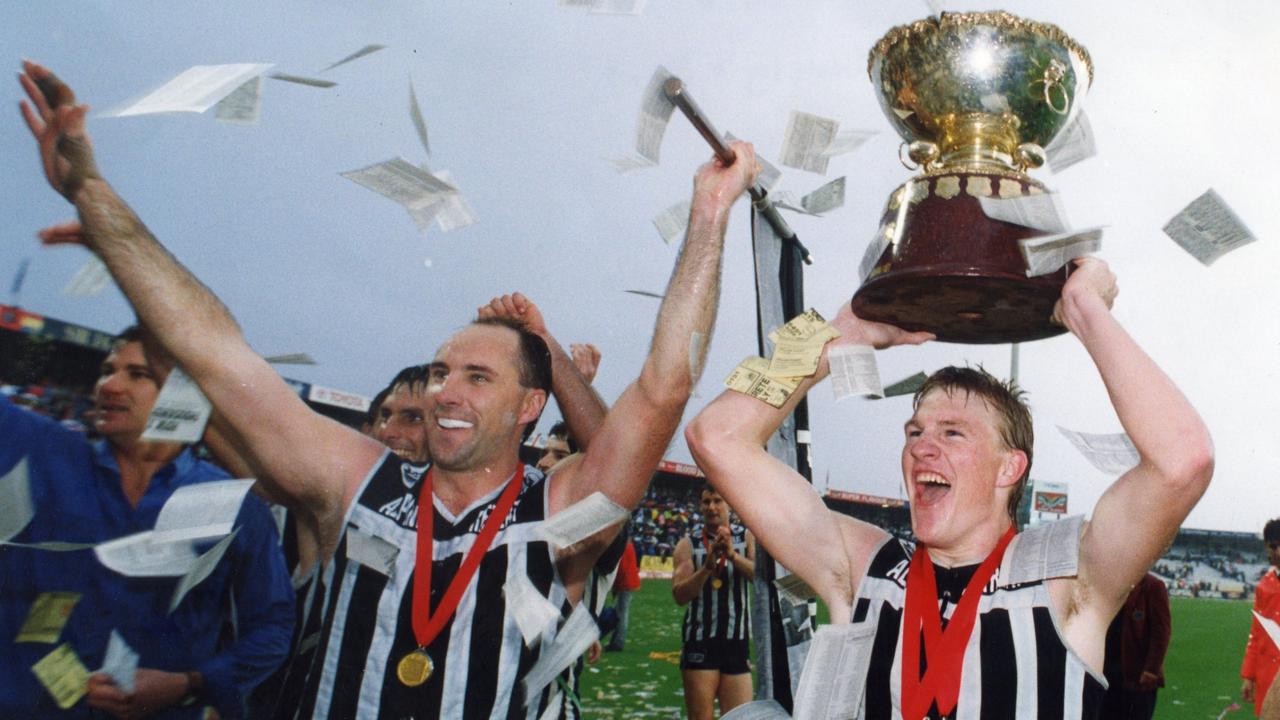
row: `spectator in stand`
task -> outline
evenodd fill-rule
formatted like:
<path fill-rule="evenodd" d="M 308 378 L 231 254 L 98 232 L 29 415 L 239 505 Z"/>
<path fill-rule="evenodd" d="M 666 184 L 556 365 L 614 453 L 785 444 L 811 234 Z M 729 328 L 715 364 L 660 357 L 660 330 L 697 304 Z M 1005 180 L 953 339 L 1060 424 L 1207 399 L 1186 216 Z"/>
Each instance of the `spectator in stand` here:
<path fill-rule="evenodd" d="M 1100 714 L 1103 720 L 1149 720 L 1153 717 L 1158 687 L 1164 687 L 1163 662 L 1170 641 L 1171 627 L 1168 594 L 1163 581 L 1148 572 L 1135 586 L 1109 627 L 1107 632 L 1104 672 L 1109 684 Z"/>
<path fill-rule="evenodd" d="M 641 581 L 634 545 L 627 543 L 619 565 L 613 587 L 614 601 L 613 611 L 617 619 L 612 636 L 604 649 L 608 651 L 624 651 L 629 621 L 629 610 L 632 594 L 640 589 Z"/>
<path fill-rule="evenodd" d="M 1263 702 L 1280 666 L 1280 651 L 1270 639 L 1258 620 L 1253 618 L 1241 670 L 1242 684 L 1242 697 L 1245 702 L 1254 702 L 1256 714 L 1260 714 Z M 1265 618 L 1280 621 L 1280 580 L 1277 576 L 1277 569 L 1280 565 L 1280 517 L 1267 522 L 1263 531 L 1263 538 L 1270 566 L 1258 584 L 1255 592 L 1254 611 Z"/>
<path fill-rule="evenodd" d="M 210 708 L 223 718 L 241 717 L 247 693 L 284 660 L 292 625 L 292 592 L 271 517 L 261 500 L 247 497 L 234 524 L 238 532 L 211 574 L 191 591 L 171 613 L 167 610 L 179 578 L 130 578 L 99 564 L 92 552 L 50 554 L 30 547 L 7 547 L 0 551 L 0 576 L 4 589 L 0 613 L 0 717 L 46 717 L 59 712 L 54 698 L 41 686 L 31 668 L 59 644 L 71 650 L 86 667 L 100 668 L 113 630 L 141 656 L 133 689 L 127 691 L 101 672 L 63 699 L 72 704 L 61 717 L 90 717 L 102 712 L 119 717 L 199 718 Z M 105 439 L 93 444 L 80 434 L 0 399 L 0 477 L 24 463 L 34 515 L 12 541 L 20 543 L 62 542 L 96 544 L 152 529 L 163 504 L 179 488 L 227 479 L 225 471 L 195 458 L 187 446 L 141 439 L 165 374 L 144 351 L 138 330 L 131 328 L 122 333 L 103 363 L 94 392 L 96 429 Z M 18 642 L 14 640 L 38 606 L 54 595 L 75 596 L 53 641 Z"/>

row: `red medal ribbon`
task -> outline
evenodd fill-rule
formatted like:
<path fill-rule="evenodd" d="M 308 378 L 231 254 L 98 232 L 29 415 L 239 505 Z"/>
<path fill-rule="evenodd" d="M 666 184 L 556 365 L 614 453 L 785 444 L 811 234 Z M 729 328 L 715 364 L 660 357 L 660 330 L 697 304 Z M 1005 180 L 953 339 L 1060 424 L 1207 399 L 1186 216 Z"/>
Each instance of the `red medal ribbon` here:
<path fill-rule="evenodd" d="M 422 649 L 428 647 L 455 612 L 463 594 L 477 570 L 484 555 L 490 547 L 499 529 L 513 506 L 522 483 L 518 480 L 522 468 L 518 466 L 450 583 L 433 614 L 430 607 L 434 509 L 432 487 L 432 468 L 426 473 L 420 490 L 417 523 L 417 551 L 412 602 L 412 626 L 415 638 Z"/>
<path fill-rule="evenodd" d="M 714 579 L 724 576 L 724 569 L 726 564 L 727 556 L 722 555 L 717 560 L 716 569 L 713 575 Z M 703 540 L 704 548 L 707 554 L 711 554 L 711 544 L 708 539 L 707 529 L 704 524 L 703 531 Z"/>
<path fill-rule="evenodd" d="M 958 699 L 965 650 L 976 621 L 977 609 L 983 590 L 1001 563 L 1005 550 L 1015 534 L 1012 526 L 976 571 L 963 592 L 945 632 L 942 627 L 934 569 L 923 543 L 918 544 L 910 563 L 906 591 L 902 631 L 902 715 L 905 720 L 913 720 L 926 717 L 935 699 L 941 715 L 945 717 L 955 709 Z M 923 631 L 927 665 L 924 675 L 920 676 L 920 648 Z"/>

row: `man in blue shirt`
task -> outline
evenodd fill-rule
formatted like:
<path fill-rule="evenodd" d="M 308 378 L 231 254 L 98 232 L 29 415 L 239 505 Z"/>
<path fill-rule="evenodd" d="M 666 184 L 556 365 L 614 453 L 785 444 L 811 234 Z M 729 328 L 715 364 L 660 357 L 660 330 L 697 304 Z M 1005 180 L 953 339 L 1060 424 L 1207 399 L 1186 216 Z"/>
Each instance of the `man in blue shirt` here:
<path fill-rule="evenodd" d="M 30 668 L 65 642 L 89 671 L 100 667 L 113 629 L 140 655 L 134 691 L 128 694 L 102 673 L 89 678 L 86 695 L 65 711 L 68 716 L 90 716 L 96 709 L 117 717 L 200 718 L 211 708 L 223 719 L 243 715 L 243 697 L 281 662 L 287 650 L 293 621 L 292 591 L 271 517 L 265 505 L 250 494 L 236 518 L 237 534 L 214 571 L 169 612 L 177 577 L 125 577 L 100 564 L 91 550 L 52 552 L 19 545 L 47 542 L 93 544 L 152 529 L 163 504 L 180 487 L 228 478 L 222 469 L 196 458 L 186 446 L 140 439 L 162 382 L 146 355 L 135 329 L 123 334 L 103 364 L 94 392 L 95 430 L 104 439 L 92 444 L 83 436 L 0 398 L 0 477 L 26 459 L 34 517 L 0 552 L 0 717 L 42 717 L 59 713 L 58 705 Z M 46 593 L 78 593 L 64 626 L 52 642 L 15 642 L 35 602 Z M 213 545 L 212 540 L 194 548 L 200 554 Z"/>

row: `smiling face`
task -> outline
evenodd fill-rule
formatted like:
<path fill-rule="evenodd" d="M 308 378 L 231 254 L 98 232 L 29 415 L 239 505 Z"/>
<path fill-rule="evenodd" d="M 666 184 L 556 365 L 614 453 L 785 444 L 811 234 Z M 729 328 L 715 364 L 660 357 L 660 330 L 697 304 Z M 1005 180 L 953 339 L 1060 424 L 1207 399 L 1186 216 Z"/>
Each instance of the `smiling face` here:
<path fill-rule="evenodd" d="M 544 451 L 537 463 L 537 468 L 545 473 L 571 454 L 571 450 L 567 438 L 555 435 L 548 435 Z"/>
<path fill-rule="evenodd" d="M 373 437 L 388 447 L 397 455 L 411 462 L 422 463 L 428 460 L 426 424 L 428 402 L 426 386 L 404 383 L 395 386 L 379 407 L 377 421 L 372 433 Z"/>
<path fill-rule="evenodd" d="M 143 432 L 159 391 L 159 384 L 148 362 L 139 341 L 119 343 L 104 360 L 94 390 L 95 419 L 94 426 L 98 433 L 115 444 L 125 444 L 135 441 Z"/>
<path fill-rule="evenodd" d="M 702 489 L 700 496 L 700 509 L 708 530 L 713 532 L 720 527 L 729 525 L 729 506 L 722 496 L 716 491 L 709 489 Z"/>
<path fill-rule="evenodd" d="M 521 386 L 518 359 L 519 339 L 515 331 L 505 327 L 489 325 L 472 325 L 457 333 L 440 348 L 431 364 L 427 393 L 427 445 L 433 463 L 446 471 L 472 471 L 501 463 L 505 456 L 517 455 L 523 426 L 537 419 L 547 398 L 544 391 Z"/>
<path fill-rule="evenodd" d="M 912 528 L 917 538 L 932 549 L 954 553 L 961 558 L 982 557 L 990 550 L 991 538 L 998 536 L 1010 523 L 1006 508 L 1008 496 L 1021 477 L 1027 462 L 1025 454 L 1006 447 L 999 434 L 998 417 L 980 397 L 964 391 L 936 389 L 921 398 L 915 413 L 905 427 L 905 441 L 902 457 L 903 476 L 911 506 Z"/>

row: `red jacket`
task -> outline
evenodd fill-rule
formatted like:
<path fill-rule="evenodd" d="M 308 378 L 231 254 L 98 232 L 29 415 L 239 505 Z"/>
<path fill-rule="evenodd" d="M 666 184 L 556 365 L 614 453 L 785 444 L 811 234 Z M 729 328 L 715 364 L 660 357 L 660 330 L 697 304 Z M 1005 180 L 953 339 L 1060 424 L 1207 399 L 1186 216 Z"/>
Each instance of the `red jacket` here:
<path fill-rule="evenodd" d="M 628 541 L 622 555 L 613 588 L 614 592 L 633 592 L 639 590 L 641 581 L 634 544 Z"/>
<path fill-rule="evenodd" d="M 1280 651 L 1270 639 L 1266 632 L 1256 618 L 1251 621 L 1251 628 L 1241 670 L 1241 678 L 1246 679 L 1253 679 L 1255 683 L 1255 712 L 1260 714 L 1261 704 L 1280 666 Z M 1273 567 L 1268 569 L 1259 582 L 1255 594 L 1254 610 L 1263 616 L 1280 622 L 1280 580 L 1277 576 L 1277 569 Z"/>

